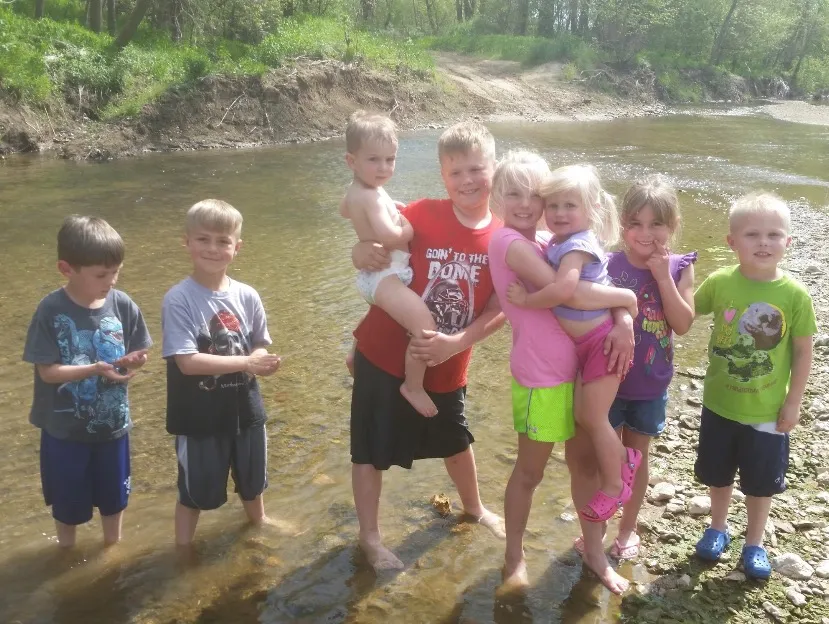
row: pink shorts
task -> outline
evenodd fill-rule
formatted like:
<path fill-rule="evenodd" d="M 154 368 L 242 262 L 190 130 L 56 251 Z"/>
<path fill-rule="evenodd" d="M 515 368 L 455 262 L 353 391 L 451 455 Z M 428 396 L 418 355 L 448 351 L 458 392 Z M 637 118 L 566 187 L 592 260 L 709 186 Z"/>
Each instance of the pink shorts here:
<path fill-rule="evenodd" d="M 583 383 L 587 383 L 611 374 L 608 370 L 608 356 L 604 354 L 604 343 L 606 337 L 613 327 L 613 320 L 609 317 L 607 320 L 584 335 L 573 339 L 576 349 L 576 353 Z"/>

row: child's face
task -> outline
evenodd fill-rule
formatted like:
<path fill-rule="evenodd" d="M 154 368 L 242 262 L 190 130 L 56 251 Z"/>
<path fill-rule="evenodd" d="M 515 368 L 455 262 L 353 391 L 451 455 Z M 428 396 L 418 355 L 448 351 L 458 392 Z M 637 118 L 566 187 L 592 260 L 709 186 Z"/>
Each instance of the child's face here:
<path fill-rule="evenodd" d="M 741 266 L 756 272 L 769 272 L 776 269 L 791 241 L 783 219 L 780 215 L 774 212 L 739 216 L 731 225 L 727 240 L 732 250 L 736 253 Z"/>
<path fill-rule="evenodd" d="M 237 254 L 242 242 L 236 235 L 225 232 L 217 232 L 202 228 L 195 228 L 186 234 L 185 245 L 192 259 L 195 271 L 207 275 L 211 275 L 224 272 Z"/>
<path fill-rule="evenodd" d="M 622 238 L 629 253 L 642 259 L 648 259 L 656 249 L 656 243 L 666 246 L 672 233 L 668 225 L 659 220 L 650 206 L 646 204 L 623 225 Z"/>
<path fill-rule="evenodd" d="M 504 225 L 518 231 L 535 230 L 544 210 L 544 201 L 538 194 L 522 185 L 507 184 L 503 190 L 501 199 Z"/>
<path fill-rule="evenodd" d="M 589 222 L 586 211 L 583 205 L 581 193 L 577 190 L 573 189 L 554 194 L 545 201 L 545 220 L 550 231 L 559 239 L 568 237 L 576 233 L 589 230 Z"/>
<path fill-rule="evenodd" d="M 371 188 L 382 187 L 392 176 L 395 169 L 397 149 L 397 145 L 386 141 L 365 141 L 354 154 L 346 153 L 346 161 L 349 167 L 354 173 L 356 178 L 364 185 Z"/>
<path fill-rule="evenodd" d="M 466 152 L 452 152 L 444 154 L 440 157 L 441 175 L 449 197 L 456 209 L 465 215 L 472 217 L 481 217 L 488 209 L 491 186 L 494 170 L 494 161 L 478 149 L 474 149 Z"/>
<path fill-rule="evenodd" d="M 92 301 L 104 299 L 117 282 L 121 265 L 109 267 L 101 265 L 94 265 L 74 268 L 65 261 L 59 261 L 58 266 L 61 273 L 67 278 L 69 286 L 72 292 L 82 299 Z"/>

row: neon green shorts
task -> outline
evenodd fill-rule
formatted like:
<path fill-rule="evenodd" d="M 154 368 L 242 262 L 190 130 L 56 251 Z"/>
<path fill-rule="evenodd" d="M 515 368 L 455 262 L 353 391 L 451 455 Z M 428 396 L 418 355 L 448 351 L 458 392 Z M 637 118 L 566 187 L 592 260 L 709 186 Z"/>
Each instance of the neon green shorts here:
<path fill-rule="evenodd" d="M 570 382 L 547 388 L 526 388 L 512 378 L 512 395 L 514 428 L 517 433 L 526 434 L 529 439 L 540 442 L 563 442 L 573 437 L 575 433 L 573 402 L 574 383 Z"/>

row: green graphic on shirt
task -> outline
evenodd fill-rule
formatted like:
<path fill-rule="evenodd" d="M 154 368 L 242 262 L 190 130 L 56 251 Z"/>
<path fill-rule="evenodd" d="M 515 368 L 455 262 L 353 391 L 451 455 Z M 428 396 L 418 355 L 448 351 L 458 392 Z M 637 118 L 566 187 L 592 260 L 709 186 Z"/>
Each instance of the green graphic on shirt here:
<path fill-rule="evenodd" d="M 769 352 L 780 344 L 787 329 L 784 315 L 780 309 L 768 303 L 759 302 L 750 304 L 740 316 L 735 329 L 732 322 L 736 316 L 734 307 L 727 308 L 723 313 L 723 324 L 721 333 L 712 350 L 713 355 L 723 358 L 728 362 L 728 374 L 742 382 L 772 374 L 774 366 Z M 731 340 L 736 328 L 736 339 Z"/>

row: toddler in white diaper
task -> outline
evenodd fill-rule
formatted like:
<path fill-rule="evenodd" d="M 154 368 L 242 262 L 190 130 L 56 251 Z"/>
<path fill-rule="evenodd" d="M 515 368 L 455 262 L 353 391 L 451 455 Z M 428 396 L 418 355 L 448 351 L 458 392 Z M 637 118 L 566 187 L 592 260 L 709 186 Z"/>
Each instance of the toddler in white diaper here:
<path fill-rule="evenodd" d="M 413 235 L 412 227 L 382 187 L 393 175 L 398 145 L 395 126 L 392 120 L 384 116 L 357 111 L 350 117 L 346 131 L 346 163 L 353 172 L 354 177 L 341 203 L 341 215 L 351 221 L 359 240 L 379 243 L 390 251 L 391 261 L 389 268 L 374 272 L 362 271 L 357 276 L 357 288 L 367 303 L 380 307 L 413 336 L 421 336 L 424 329 L 435 331 L 435 323 L 428 308 L 418 295 L 408 288 L 413 276 L 409 261 L 408 244 Z M 424 417 L 436 416 L 437 408 L 422 386 L 427 364 L 412 357 L 411 352 L 407 349 L 405 365 L 405 379 L 400 388 L 401 394 Z"/>

